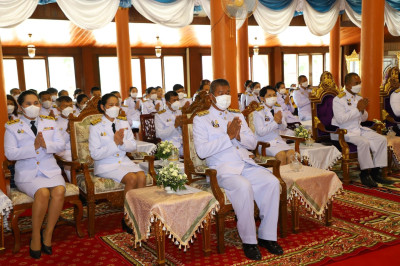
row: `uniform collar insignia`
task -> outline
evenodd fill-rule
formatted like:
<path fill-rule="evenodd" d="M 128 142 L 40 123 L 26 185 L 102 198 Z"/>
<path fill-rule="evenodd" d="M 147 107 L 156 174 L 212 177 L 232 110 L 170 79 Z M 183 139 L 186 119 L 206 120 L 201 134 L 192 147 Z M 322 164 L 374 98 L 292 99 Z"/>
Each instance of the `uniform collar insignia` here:
<path fill-rule="evenodd" d="M 219 124 L 217 120 L 213 121 L 212 119 L 211 123 L 213 127 L 218 128 L 219 128 Z"/>

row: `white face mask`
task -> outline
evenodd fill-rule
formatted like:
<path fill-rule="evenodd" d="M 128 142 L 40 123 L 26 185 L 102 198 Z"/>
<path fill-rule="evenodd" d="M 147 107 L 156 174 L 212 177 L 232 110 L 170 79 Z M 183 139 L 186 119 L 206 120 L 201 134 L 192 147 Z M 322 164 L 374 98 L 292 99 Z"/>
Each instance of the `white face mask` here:
<path fill-rule="evenodd" d="M 261 89 L 254 89 L 253 93 L 254 91 L 254 94 L 259 95 L 259 93 Z"/>
<path fill-rule="evenodd" d="M 24 112 L 25 115 L 29 118 L 34 119 L 38 117 L 39 116 L 40 108 L 40 107 L 33 105 L 31 105 L 25 108 L 22 108 Z"/>
<path fill-rule="evenodd" d="M 178 94 L 179 100 L 184 99 L 182 98 L 187 97 L 185 96 L 186 94 L 182 92 L 181 92 L 179 93 Z"/>
<path fill-rule="evenodd" d="M 64 117 L 68 117 L 69 115 L 69 114 L 73 113 L 73 108 L 71 107 L 66 107 L 63 111 L 62 109 L 62 114 Z"/>
<path fill-rule="evenodd" d="M 157 98 L 157 94 L 151 94 L 150 97 L 151 100 L 156 100 Z"/>
<path fill-rule="evenodd" d="M 178 109 L 182 106 L 181 105 L 179 101 L 175 101 L 175 102 L 171 104 L 171 109 L 175 111 L 180 110 Z"/>
<path fill-rule="evenodd" d="M 13 96 L 16 101 L 17 101 L 17 100 L 20 95 L 21 94 L 18 94 Z"/>
<path fill-rule="evenodd" d="M 42 105 L 45 109 L 49 109 L 52 105 L 52 102 L 50 101 L 44 101 L 43 103 L 42 101 Z"/>
<path fill-rule="evenodd" d="M 56 95 L 52 95 L 51 98 L 52 101 L 55 102 L 57 98 L 57 96 Z"/>
<path fill-rule="evenodd" d="M 138 94 L 138 93 L 133 92 L 129 95 L 131 95 L 131 97 L 136 98 Z"/>
<path fill-rule="evenodd" d="M 286 94 L 286 89 L 284 88 L 285 89 L 280 89 L 279 92 L 281 94 Z"/>
<path fill-rule="evenodd" d="M 267 106 L 271 107 L 275 105 L 277 101 L 277 97 L 268 97 L 270 98 L 265 98 L 265 102 Z"/>
<path fill-rule="evenodd" d="M 82 105 L 80 105 L 80 109 L 82 110 L 86 108 L 87 104 L 86 103 Z"/>
<path fill-rule="evenodd" d="M 214 95 L 216 102 L 216 106 L 221 110 L 225 110 L 230 106 L 231 102 L 231 95 L 221 95 L 216 97 Z"/>
<path fill-rule="evenodd" d="M 112 106 L 114 107 L 111 107 L 107 109 L 106 110 L 105 114 L 111 118 L 115 118 L 118 117 L 120 109 L 120 108 L 116 106 Z"/>
<path fill-rule="evenodd" d="M 12 114 L 12 113 L 14 110 L 14 105 L 7 105 L 7 110 L 8 114 Z"/>
<path fill-rule="evenodd" d="M 361 84 L 357 84 L 359 85 L 352 86 L 351 90 L 354 94 L 358 94 L 361 90 Z"/>
<path fill-rule="evenodd" d="M 301 85 L 304 89 L 305 88 L 308 86 L 308 81 L 304 81 L 306 82 L 301 83 Z"/>

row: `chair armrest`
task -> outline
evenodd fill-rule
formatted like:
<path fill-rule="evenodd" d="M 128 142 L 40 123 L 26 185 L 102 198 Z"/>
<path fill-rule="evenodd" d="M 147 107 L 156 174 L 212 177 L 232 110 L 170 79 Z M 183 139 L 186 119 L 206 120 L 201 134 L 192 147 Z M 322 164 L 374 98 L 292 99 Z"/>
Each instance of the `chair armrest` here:
<path fill-rule="evenodd" d="M 386 118 L 386 122 L 387 121 L 394 124 L 400 124 L 400 122 L 395 121 L 393 117 L 389 116 L 387 116 Z"/>
<path fill-rule="evenodd" d="M 294 136 L 282 135 L 281 135 L 282 138 L 291 140 L 295 141 L 295 151 L 299 153 L 300 153 L 300 143 L 305 141 L 307 139 Z"/>
<path fill-rule="evenodd" d="M 258 143 L 257 141 L 257 145 L 256 148 L 253 153 L 257 156 L 258 154 L 259 148 L 261 145 L 261 156 L 267 156 L 266 153 L 266 148 L 270 147 L 270 144 L 267 142 L 263 142 L 259 141 Z"/>
<path fill-rule="evenodd" d="M 86 191 L 87 195 L 94 195 L 94 186 L 93 182 L 91 178 L 90 172 L 94 170 L 89 170 L 89 168 L 88 164 L 84 163 L 81 165 L 83 170 L 85 181 L 86 187 Z"/>
<path fill-rule="evenodd" d="M 12 176 L 10 171 L 8 167 L 11 165 L 17 163 L 14 161 L 10 161 L 6 159 L 3 162 L 3 171 L 5 180 L 6 192 L 5 194 L 10 198 L 11 194 L 11 184 L 10 186 Z"/>
<path fill-rule="evenodd" d="M 282 188 L 282 193 L 287 193 L 286 190 L 287 192 L 286 184 L 281 177 L 280 172 L 280 163 L 282 163 L 278 160 L 269 160 L 265 163 L 263 164 L 259 164 L 262 166 L 268 168 L 272 167 L 273 171 L 273 175 L 279 180 L 281 188 Z"/>
<path fill-rule="evenodd" d="M 152 176 L 153 181 L 153 185 L 155 186 L 157 185 L 156 174 L 154 166 L 154 162 L 155 158 L 154 156 L 145 156 L 143 160 L 148 162 L 148 170 L 149 174 Z"/>
<path fill-rule="evenodd" d="M 71 168 L 77 169 L 81 168 L 81 164 L 77 161 L 68 161 L 61 157 L 56 155 L 54 155 L 55 158 L 58 164 L 60 165 L 60 164 L 64 166 L 71 166 Z"/>
<path fill-rule="evenodd" d="M 225 205 L 224 194 L 221 189 L 218 183 L 217 178 L 217 171 L 214 169 L 206 169 L 206 170 L 205 174 L 210 177 L 211 189 L 215 198 L 217 199 L 221 207 Z"/>

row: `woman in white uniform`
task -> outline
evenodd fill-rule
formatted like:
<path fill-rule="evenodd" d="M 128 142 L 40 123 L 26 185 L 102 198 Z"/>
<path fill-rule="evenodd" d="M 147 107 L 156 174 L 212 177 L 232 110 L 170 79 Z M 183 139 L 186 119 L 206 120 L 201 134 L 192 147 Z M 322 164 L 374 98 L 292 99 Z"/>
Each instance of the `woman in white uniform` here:
<path fill-rule="evenodd" d="M 51 242 L 53 230 L 58 219 L 63 206 L 65 191 L 65 181 L 61 174 L 61 170 L 52 154 L 60 152 L 65 148 L 65 142 L 56 127 L 56 123 L 54 117 L 44 116 L 39 116 L 40 108 L 40 103 L 37 95 L 31 91 L 25 91 L 18 97 L 18 102 L 22 109 L 23 114 L 19 119 L 6 122 L 5 142 L 4 145 L 6 158 L 12 161 L 16 161 L 15 168 L 15 182 L 18 189 L 34 199 L 32 210 L 32 236 L 30 246 L 30 255 L 34 258 L 40 258 L 41 254 L 41 250 L 47 254 L 52 254 Z M 46 228 L 41 232 L 42 225 L 47 209 L 48 211 Z"/>
<path fill-rule="evenodd" d="M 9 95 L 7 95 L 7 104 L 8 120 L 14 120 L 19 118 L 18 111 L 18 105 L 16 101 L 13 96 Z"/>
<path fill-rule="evenodd" d="M 145 187 L 146 178 L 144 173 L 139 166 L 130 160 L 126 155 L 127 152 L 132 152 L 136 150 L 136 144 L 128 122 L 125 117 L 118 117 L 120 110 L 118 98 L 112 94 L 106 94 L 100 99 L 98 107 L 99 111 L 104 114 L 102 118 L 93 122 L 90 128 L 89 143 L 90 154 L 94 161 L 94 174 L 99 177 L 108 178 L 125 185 L 124 195 L 128 191 L 132 189 Z"/>

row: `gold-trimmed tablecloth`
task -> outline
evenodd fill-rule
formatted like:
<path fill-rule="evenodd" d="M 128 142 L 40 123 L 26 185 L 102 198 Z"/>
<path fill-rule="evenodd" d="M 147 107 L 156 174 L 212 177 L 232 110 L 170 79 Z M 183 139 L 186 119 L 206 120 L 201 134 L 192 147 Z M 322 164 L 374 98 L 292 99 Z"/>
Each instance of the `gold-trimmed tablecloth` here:
<path fill-rule="evenodd" d="M 330 201 L 332 201 L 335 195 L 343 191 L 342 183 L 335 172 L 306 166 L 302 166 L 299 172 L 292 171 L 289 164 L 280 167 L 280 173 L 282 178 L 286 184 L 287 188 L 287 196 L 288 200 L 292 200 L 295 196 L 309 211 L 310 209 L 312 215 L 320 218 L 324 215 L 324 211 Z"/>
<path fill-rule="evenodd" d="M 391 137 L 390 136 L 386 136 L 387 138 L 387 144 L 388 148 L 392 150 L 393 152 L 394 158 L 397 164 L 399 164 L 400 162 L 400 137 L 395 136 Z"/>
<path fill-rule="evenodd" d="M 186 249 L 198 229 L 201 228 L 208 215 L 212 214 L 219 209 L 219 204 L 212 194 L 204 191 L 184 195 L 168 194 L 161 188 L 153 186 L 144 188 L 130 190 L 126 195 L 124 207 L 126 220 L 128 221 L 129 226 L 133 229 L 135 238 L 135 245 L 140 242 L 147 239 L 150 234 L 150 229 L 151 223 L 160 219 L 165 228 L 163 228 L 176 245 L 182 246 Z"/>

